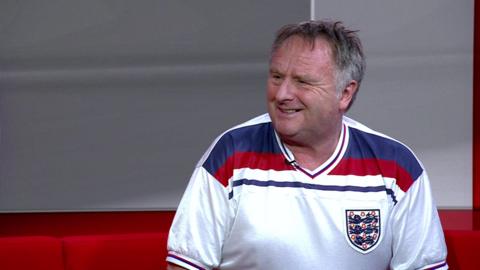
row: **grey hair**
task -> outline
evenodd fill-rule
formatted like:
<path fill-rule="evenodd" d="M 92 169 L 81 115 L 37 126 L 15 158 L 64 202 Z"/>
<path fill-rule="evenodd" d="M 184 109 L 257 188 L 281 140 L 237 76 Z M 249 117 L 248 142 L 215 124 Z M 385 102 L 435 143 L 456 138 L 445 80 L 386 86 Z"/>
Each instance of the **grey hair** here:
<path fill-rule="evenodd" d="M 345 28 L 341 21 L 324 21 L 319 20 L 315 21 L 307 21 L 296 24 L 289 24 L 284 26 L 277 32 L 272 46 L 271 55 L 289 38 L 293 36 L 298 36 L 311 44 L 313 50 L 316 38 L 322 38 L 329 42 L 334 58 L 336 66 L 336 88 L 338 92 L 345 88 L 350 81 L 354 80 L 358 83 L 358 87 L 347 109 L 350 108 L 354 101 L 364 75 L 366 64 L 362 45 L 356 31 Z"/>

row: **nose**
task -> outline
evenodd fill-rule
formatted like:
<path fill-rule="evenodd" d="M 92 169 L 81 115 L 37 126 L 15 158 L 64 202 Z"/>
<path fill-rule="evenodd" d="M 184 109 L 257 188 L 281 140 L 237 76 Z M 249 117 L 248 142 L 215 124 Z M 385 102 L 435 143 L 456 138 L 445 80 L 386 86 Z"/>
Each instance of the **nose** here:
<path fill-rule="evenodd" d="M 295 92 L 294 86 L 289 78 L 285 78 L 278 87 L 276 94 L 276 97 L 277 101 L 282 101 L 293 100 L 294 98 L 294 90 Z"/>

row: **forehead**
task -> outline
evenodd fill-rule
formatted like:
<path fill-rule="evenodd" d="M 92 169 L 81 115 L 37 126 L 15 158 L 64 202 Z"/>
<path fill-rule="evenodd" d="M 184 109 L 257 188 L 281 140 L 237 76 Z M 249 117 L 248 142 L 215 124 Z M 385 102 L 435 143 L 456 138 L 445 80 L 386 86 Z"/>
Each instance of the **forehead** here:
<path fill-rule="evenodd" d="M 330 43 L 325 39 L 320 37 L 313 40 L 308 40 L 299 36 L 292 36 L 284 41 L 272 54 L 270 65 L 273 67 L 279 67 L 293 64 L 296 66 L 318 66 L 318 67 L 327 65 L 333 67 L 334 61 L 332 49 Z"/>

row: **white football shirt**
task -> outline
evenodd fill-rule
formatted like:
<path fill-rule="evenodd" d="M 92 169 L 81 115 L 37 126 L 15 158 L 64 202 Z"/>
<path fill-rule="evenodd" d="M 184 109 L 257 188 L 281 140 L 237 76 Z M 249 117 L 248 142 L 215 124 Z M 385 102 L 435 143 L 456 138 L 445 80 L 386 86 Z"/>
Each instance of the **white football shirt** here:
<path fill-rule="evenodd" d="M 401 143 L 368 128 L 344 116 L 342 133 L 335 151 L 327 161 L 314 171 L 302 168 L 295 163 L 293 155 L 283 144 L 273 129 L 269 116 L 265 114 L 229 130 L 216 139 L 197 165 L 177 211 L 169 235 L 167 261 L 189 269 L 278 269 L 447 269 L 445 241 L 425 170 L 410 150 Z"/>

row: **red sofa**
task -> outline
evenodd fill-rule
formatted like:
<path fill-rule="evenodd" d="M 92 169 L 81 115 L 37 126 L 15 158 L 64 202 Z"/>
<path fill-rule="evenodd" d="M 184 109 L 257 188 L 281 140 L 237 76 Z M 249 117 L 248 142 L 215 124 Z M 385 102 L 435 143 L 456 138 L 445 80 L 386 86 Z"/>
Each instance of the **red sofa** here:
<path fill-rule="evenodd" d="M 8 237 L 0 238 L 0 269 L 5 270 L 99 270 L 106 270 L 110 269 L 127 270 L 137 269 L 142 270 L 160 270 L 166 268 L 165 258 L 166 254 L 165 246 L 167 238 L 167 233 L 105 235 L 99 236 L 74 236 L 61 238 L 41 236 Z"/>
<path fill-rule="evenodd" d="M 0 238 L 0 269 L 9 270 L 39 269 L 40 270 L 64 270 L 63 259 L 62 244 L 60 239 L 52 237 L 38 236 L 24 237 L 4 237 Z"/>
<path fill-rule="evenodd" d="M 174 215 L 174 211 L 161 211 L 157 212 L 113 212 L 91 213 L 46 213 L 0 214 L 0 270 L 88 270 L 154 270 L 165 269 L 166 244 L 168 231 Z M 452 270 L 480 270 L 480 260 L 476 257 L 480 256 L 480 211 L 444 210 L 440 212 L 449 252 L 447 260 Z"/>
<path fill-rule="evenodd" d="M 149 270 L 160 270 L 166 268 L 166 244 L 170 225 L 175 212 L 167 211 L 165 212 L 115 212 L 93 213 L 38 213 L 0 214 L 0 270 L 6 270 Z"/>

